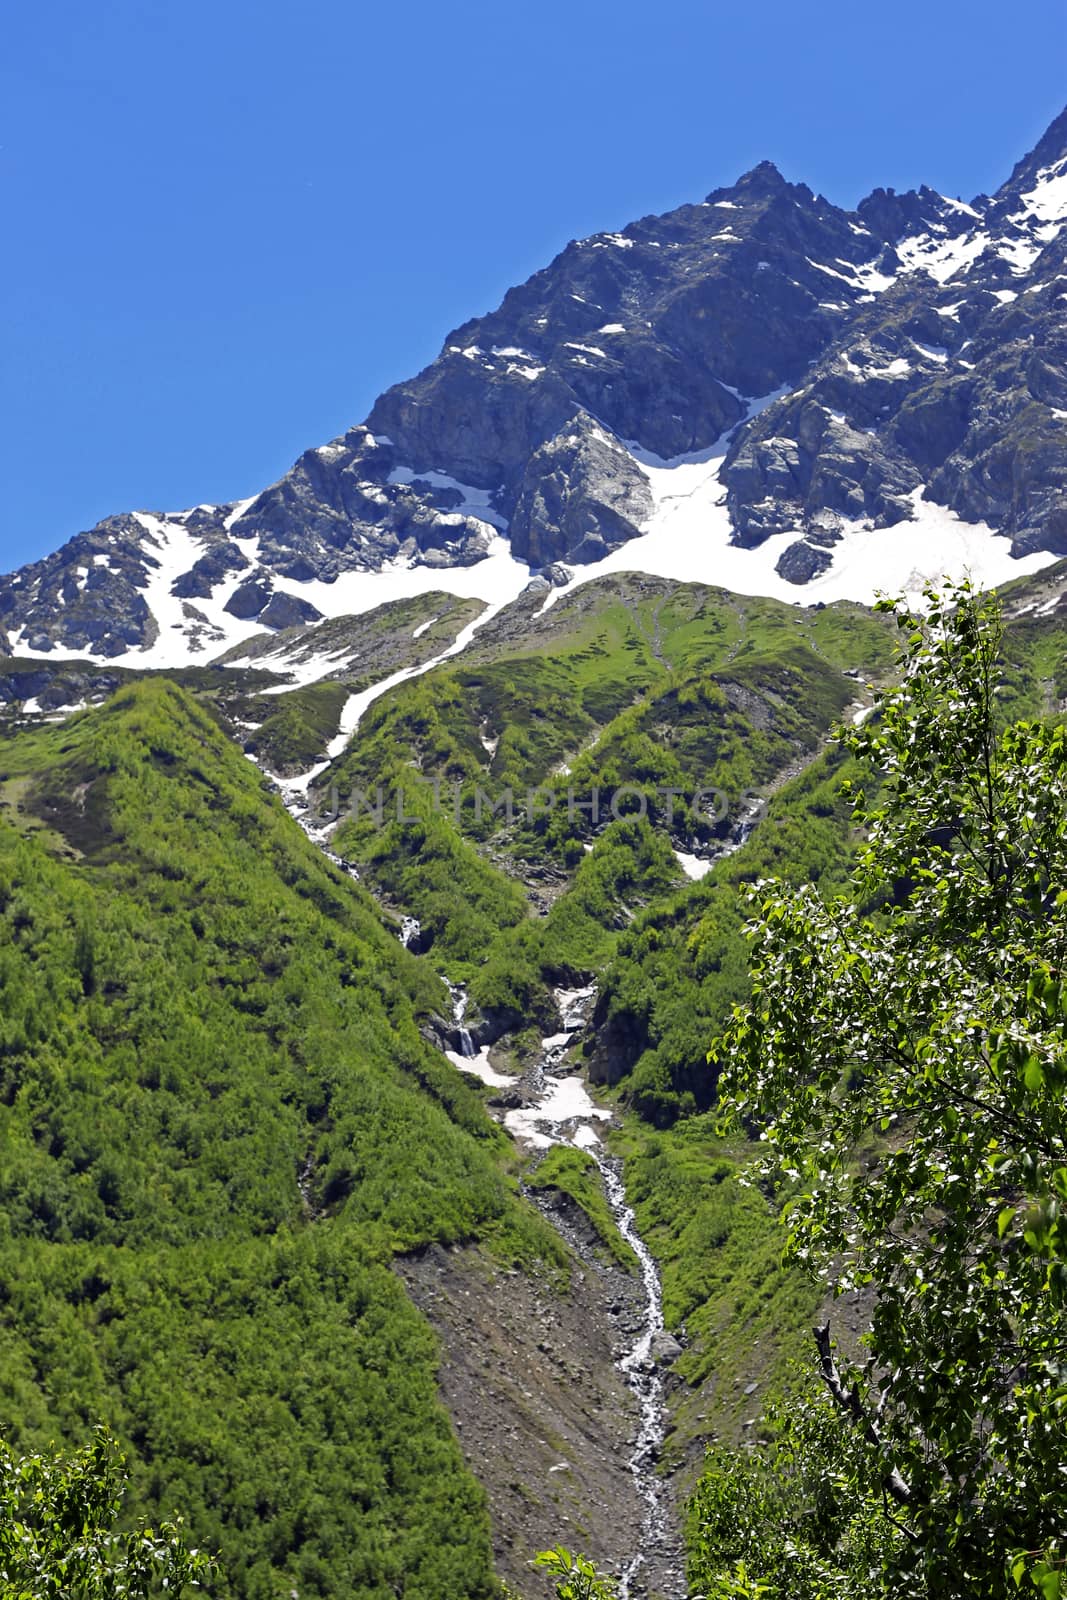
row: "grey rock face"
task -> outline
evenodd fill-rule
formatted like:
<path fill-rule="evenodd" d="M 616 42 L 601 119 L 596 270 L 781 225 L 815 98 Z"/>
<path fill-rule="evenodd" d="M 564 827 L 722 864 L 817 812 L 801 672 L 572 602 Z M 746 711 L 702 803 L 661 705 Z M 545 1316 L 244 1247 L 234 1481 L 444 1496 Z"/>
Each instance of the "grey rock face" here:
<path fill-rule="evenodd" d="M 650 1356 L 658 1365 L 667 1366 L 676 1361 L 683 1352 L 683 1347 L 675 1337 L 665 1330 L 660 1330 L 652 1335 L 650 1346 Z"/>
<path fill-rule="evenodd" d="M 262 627 L 279 630 L 321 620 L 323 614 L 306 599 L 283 592 L 273 593 L 268 573 L 249 580 L 235 590 L 224 607 L 227 612 L 243 620 L 257 619 Z"/>
<path fill-rule="evenodd" d="M 269 581 L 262 579 L 248 581 L 235 590 L 224 606 L 227 612 L 242 620 L 255 619 L 263 612 L 271 598 L 271 590 Z"/>
<path fill-rule="evenodd" d="M 248 559 L 235 543 L 229 540 L 220 540 L 212 545 L 194 564 L 188 572 L 180 576 L 171 588 L 175 596 L 186 599 L 209 598 L 217 586 L 233 573 L 239 572 L 248 567 Z"/>
<path fill-rule="evenodd" d="M 0 581 L 0 615 L 12 652 L 17 655 L 19 643 L 35 651 L 115 657 L 134 647 L 151 645 L 159 630 L 142 594 L 155 561 L 141 525 L 132 515 L 109 517 L 87 533 L 79 534 L 58 552 Z"/>
<path fill-rule="evenodd" d="M 537 450 L 528 463 L 511 523 L 511 542 L 514 553 L 535 567 L 548 567 L 561 560 L 579 563 L 600 559 L 612 549 L 636 536 L 654 508 L 648 482 L 629 454 L 591 418 L 581 413 L 569 426 Z"/>
<path fill-rule="evenodd" d="M 284 629 L 321 620 L 323 615 L 318 609 L 305 599 L 285 593 L 276 593 L 260 613 L 258 619 L 261 625 L 267 628 L 278 630 Z"/>
<path fill-rule="evenodd" d="M 776 564 L 776 571 L 789 582 L 799 585 L 805 584 L 829 567 L 832 560 L 831 552 L 825 548 L 814 545 L 806 540 L 798 540 L 785 550 Z"/>
<path fill-rule="evenodd" d="M 773 405 L 736 437 L 723 473 L 738 542 L 751 545 L 784 528 L 808 529 L 824 507 L 883 528 L 910 514 L 908 498 L 917 487 L 970 522 L 983 521 L 1011 536 L 1016 555 L 1032 549 L 1067 550 L 1067 362 L 1059 274 L 1067 268 L 1067 239 L 1058 223 L 1035 211 L 1034 187 L 1067 157 L 1067 113 L 995 196 L 964 207 L 924 189 L 904 197 L 879 189 L 858 207 L 858 216 L 889 248 L 895 280 L 855 314 L 813 368 L 803 389 Z M 782 560 L 798 574 L 812 559 L 789 551 Z"/>

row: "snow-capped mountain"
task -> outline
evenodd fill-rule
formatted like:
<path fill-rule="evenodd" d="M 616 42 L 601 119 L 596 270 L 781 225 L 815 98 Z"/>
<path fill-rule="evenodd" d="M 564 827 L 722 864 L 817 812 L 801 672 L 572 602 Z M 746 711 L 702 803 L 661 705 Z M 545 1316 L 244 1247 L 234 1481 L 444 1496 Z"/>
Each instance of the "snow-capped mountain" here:
<path fill-rule="evenodd" d="M 302 456 L 282 479 L 248 501 L 169 514 L 138 512 L 109 517 L 50 556 L 0 581 L 0 652 L 51 659 L 74 654 L 140 667 L 207 661 L 253 635 L 367 610 L 386 601 L 437 588 L 501 605 L 533 581 L 546 591 L 622 567 L 802 600 L 860 598 L 948 570 L 998 583 L 1067 552 L 1067 111 L 994 196 L 963 203 L 934 193 L 877 190 L 848 213 L 763 164 L 701 202 L 571 244 L 491 313 L 454 331 L 434 364 L 380 396 L 365 424 Z"/>

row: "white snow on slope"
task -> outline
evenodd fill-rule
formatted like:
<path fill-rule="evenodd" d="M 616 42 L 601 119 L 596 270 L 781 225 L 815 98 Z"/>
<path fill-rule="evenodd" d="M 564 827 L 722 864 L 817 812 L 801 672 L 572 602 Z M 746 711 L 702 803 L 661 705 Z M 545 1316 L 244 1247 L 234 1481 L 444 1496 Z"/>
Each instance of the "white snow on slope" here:
<path fill-rule="evenodd" d="M 638 571 L 680 582 L 698 582 L 744 594 L 761 595 L 804 606 L 847 598 L 869 604 L 881 594 L 903 592 L 918 597 L 926 581 L 968 576 L 988 587 L 1040 570 L 1059 558 L 1040 551 L 1018 560 L 1011 558 L 1009 541 L 984 524 L 967 524 L 945 507 L 921 499 L 921 488 L 911 494 L 915 520 L 876 530 L 861 522 L 843 523 L 841 541 L 833 547 L 832 567 L 802 587 L 788 582 L 774 570 L 781 555 L 802 534 L 799 529 L 773 535 L 753 550 L 734 545 L 720 474 L 730 436 L 726 435 L 709 449 L 667 461 L 631 446 L 631 453 L 649 481 L 655 507 L 645 532 L 592 565 L 581 568 L 568 585 L 549 591 L 539 615 L 580 585 L 613 572 Z M 778 393 L 751 404 L 750 417 L 778 397 Z"/>
<path fill-rule="evenodd" d="M 159 564 L 149 568 L 149 581 L 141 592 L 160 629 L 156 641 L 147 649 L 136 647 L 108 659 L 112 665 L 155 669 L 202 663 L 257 631 L 255 622 L 243 621 L 226 613 L 222 608 L 235 587 L 249 575 L 245 571 L 218 587 L 210 600 L 196 599 L 185 603 L 170 592 L 177 578 L 188 572 L 206 548 L 182 523 L 163 519 L 142 511 L 134 514 L 147 536 L 145 553 Z M 204 616 L 212 631 L 199 652 L 191 651 L 188 636 L 192 624 L 182 609 L 188 603 Z M 47 659 L 54 659 L 57 653 L 22 652 Z"/>
<path fill-rule="evenodd" d="M 503 1122 L 508 1131 L 538 1148 L 546 1148 L 559 1141 L 548 1129 L 556 1130 L 563 1123 L 580 1119 L 590 1122 L 594 1119 L 610 1120 L 610 1112 L 594 1104 L 583 1081 L 575 1076 L 550 1079 L 551 1088 L 539 1104 L 507 1111 Z"/>
<path fill-rule="evenodd" d="M 243 667 L 271 671 L 286 675 L 286 681 L 261 690 L 264 695 L 278 695 L 286 693 L 295 688 L 308 686 L 319 681 L 331 670 L 352 661 L 353 651 L 346 647 L 331 653 L 311 650 L 305 654 L 289 642 L 279 650 L 266 655 L 251 656 L 226 663 L 228 667 Z"/>
<path fill-rule="evenodd" d="M 974 217 L 978 225 L 966 234 L 954 237 L 939 237 L 941 228 L 900 240 L 895 247 L 905 273 L 923 270 L 942 283 L 967 270 L 988 248 L 1006 262 L 1017 276 L 1028 272 L 1044 246 L 1059 233 L 1061 224 L 1067 219 L 1067 163 L 1067 159 L 1039 172 L 1034 188 L 1021 196 L 1023 210 L 1006 220 L 1008 230 L 992 236 L 987 230 L 988 225 L 977 211 L 958 202 L 945 201 L 955 209 Z"/>
<path fill-rule="evenodd" d="M 236 502 L 233 509 L 224 520 L 224 527 L 228 532 L 234 525 L 249 509 L 259 497 L 258 493 L 245 499 Z"/>
<path fill-rule="evenodd" d="M 168 664 L 177 644 L 186 655 L 187 643 L 184 630 L 187 626 L 182 601 L 171 595 L 170 588 L 180 575 L 188 571 L 203 552 L 203 548 L 181 523 L 167 522 L 145 513 L 137 512 L 133 514 L 148 536 L 149 550 L 160 564 L 151 574 L 143 596 L 159 627 L 159 638 L 149 650 L 138 652 L 141 663 L 147 666 L 155 665 L 154 657 L 160 658 L 160 664 Z"/>
<path fill-rule="evenodd" d="M 688 878 L 695 880 L 701 880 L 711 869 L 713 862 L 679 850 L 675 849 L 673 853 Z"/>
<path fill-rule="evenodd" d="M 1000 240 L 996 248 L 997 254 L 1008 263 L 1013 273 L 1018 276 L 1025 275 L 1030 269 L 1041 253 L 1042 243 L 1019 237 Z"/>
<path fill-rule="evenodd" d="M 482 600 L 487 608 L 464 630 L 447 650 L 421 664 L 406 669 L 348 699 L 342 714 L 341 733 L 331 747 L 331 755 L 339 753 L 368 705 L 394 683 L 422 673 L 466 645 L 475 630 L 520 594 L 532 577 L 529 567 L 512 557 L 509 543 L 499 534 L 492 539 L 486 558 L 470 566 L 439 569 L 396 562 L 376 572 L 351 572 L 340 575 L 333 585 L 318 581 L 286 586 L 285 592 L 295 592 L 309 599 L 328 617 L 360 615 L 379 606 L 431 591 L 442 591 L 461 598 Z M 333 653 L 296 650 L 301 659 L 295 660 L 292 646 L 284 643 L 277 652 L 232 660 L 232 667 L 256 667 L 291 674 L 292 682 L 270 689 L 267 693 L 283 693 L 290 688 L 314 683 L 352 653 L 346 649 Z M 414 630 L 412 637 L 418 637 L 436 621 L 434 617 Z M 314 638 L 314 625 L 305 637 Z M 253 623 L 251 632 L 264 631 Z"/>
<path fill-rule="evenodd" d="M 945 239 L 938 239 L 926 234 L 900 241 L 895 247 L 905 272 L 924 271 L 943 284 L 975 261 L 992 242 L 988 234 L 978 230 L 968 235 Z"/>
<path fill-rule="evenodd" d="M 529 570 L 514 559 L 505 540 L 499 537 L 494 543 L 503 547 L 473 568 L 436 572 L 437 586 L 468 597 L 489 598 L 484 610 L 460 632 L 450 646 L 425 662 L 404 668 L 385 679 L 350 696 L 343 707 L 338 733 L 328 747 L 328 755 L 332 759 L 340 754 L 356 730 L 368 706 L 395 685 L 421 675 L 465 649 L 477 631 L 521 593 L 529 579 Z M 469 578 L 482 573 L 480 590 L 457 589 L 449 580 L 460 573 Z M 493 571 L 486 571 L 493 564 Z"/>
<path fill-rule="evenodd" d="M 1035 188 L 1021 196 L 1024 208 L 1033 218 L 1041 222 L 1059 222 L 1067 219 L 1067 158 L 1038 172 Z"/>
<path fill-rule="evenodd" d="M 467 484 L 445 473 L 434 471 L 416 472 L 407 466 L 398 466 L 390 473 L 387 482 L 394 485 L 408 485 L 416 481 L 425 482 L 434 487 L 458 491 L 462 496 L 462 503 L 458 509 L 464 515 L 486 523 L 499 530 L 506 527 L 506 522 L 491 505 L 491 490 L 481 488 Z"/>
<path fill-rule="evenodd" d="M 449 1050 L 443 1051 L 447 1058 L 458 1070 L 474 1074 L 489 1087 L 514 1087 L 517 1081 L 516 1077 L 499 1073 L 491 1065 L 489 1059 L 490 1046 L 484 1046 L 473 1056 L 467 1057 Z"/>
<path fill-rule="evenodd" d="M 141 669 L 165 669 L 207 663 L 223 652 L 263 630 L 255 619 L 241 620 L 223 610 L 234 590 L 247 580 L 251 572 L 246 568 L 217 585 L 211 597 L 183 601 L 170 592 L 175 581 L 190 570 L 207 547 L 178 520 L 161 518 L 147 512 L 133 512 L 146 535 L 145 547 L 148 571 L 148 582 L 140 591 L 160 630 L 149 648 L 133 647 L 119 655 L 104 657 L 90 650 L 68 652 L 61 646 L 49 651 L 31 649 L 23 640 L 28 629 L 11 641 L 18 654 L 34 659 L 55 661 L 68 654 L 106 661 L 111 665 Z M 258 538 L 241 540 L 238 535 L 232 535 L 244 549 L 253 567 L 258 562 Z M 195 628 L 200 634 L 200 649 L 192 649 L 190 637 Z M 205 620 L 185 616 L 184 606 L 189 605 Z M 94 562 L 106 565 L 108 557 L 96 555 Z"/>

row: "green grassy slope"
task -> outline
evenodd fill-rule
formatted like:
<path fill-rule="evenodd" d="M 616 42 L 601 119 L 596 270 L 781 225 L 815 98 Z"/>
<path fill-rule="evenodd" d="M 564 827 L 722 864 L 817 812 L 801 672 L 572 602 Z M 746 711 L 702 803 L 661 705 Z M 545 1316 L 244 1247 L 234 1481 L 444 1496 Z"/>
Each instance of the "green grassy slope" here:
<path fill-rule="evenodd" d="M 681 879 L 665 847 L 706 848 L 735 820 L 745 791 L 764 787 L 812 755 L 841 711 L 862 691 L 853 674 L 883 667 L 891 650 L 885 621 L 851 605 L 812 611 L 629 575 L 587 586 L 537 619 L 491 630 L 457 661 L 395 688 L 369 707 L 354 743 L 320 780 L 320 802 L 336 802 L 343 817 L 334 841 L 390 902 L 421 919 L 425 947 L 452 977 L 475 978 L 474 999 L 484 1005 L 518 1005 L 531 997 L 522 973 L 583 972 L 600 972 L 614 948 L 615 936 L 637 910 Z M 625 834 L 625 850 L 637 846 L 640 862 L 610 859 L 623 841 L 616 822 L 642 813 L 656 840 Z M 530 905 L 549 914 L 546 923 L 529 917 Z M 693 809 L 694 795 L 718 789 Z M 591 847 L 599 858 L 595 870 L 585 860 Z M 588 809 L 596 791 L 599 817 Z"/>
<path fill-rule="evenodd" d="M 133 1449 L 139 1511 L 187 1510 L 199 1540 L 220 1546 L 234 1596 L 458 1596 L 492 1593 L 486 1510 L 435 1400 L 434 1349 L 387 1267 L 391 1254 L 433 1240 L 479 1239 L 506 1258 L 554 1258 L 554 1235 L 516 1198 L 507 1143 L 474 1090 L 426 1044 L 419 1024 L 449 1006 L 438 972 L 469 982 L 472 1005 L 516 1033 L 555 1026 L 549 986 L 595 977 L 600 989 L 588 1067 L 634 1111 L 620 1146 L 641 1229 L 662 1262 L 667 1323 L 687 1330 L 676 1452 L 706 1430 L 734 1431 L 756 1405 L 744 1389 L 777 1382 L 812 1293 L 781 1265 L 775 1200 L 739 1183 L 747 1152 L 718 1144 L 707 1115 L 716 1091 L 705 1050 L 748 981 L 743 890 L 763 875 L 839 886 L 854 842 L 829 729 L 892 659 L 886 621 L 849 605 L 813 611 L 624 575 L 567 595 L 538 620 L 501 616 L 467 654 L 377 700 L 319 794 L 383 796 L 383 817 L 346 819 L 334 841 L 388 904 L 421 917 L 429 959 L 403 952 L 369 896 L 306 839 L 226 734 L 255 698 L 267 764 L 301 766 L 324 748 L 347 688 L 334 682 L 271 696 L 266 674 L 221 698 L 214 671 L 127 682 L 108 705 L 56 726 L 20 728 L 0 745 L 0 1425 L 26 1445 L 82 1434 L 102 1415 Z M 1015 588 L 1001 697 L 1006 714 L 1062 714 L 1067 687 L 1062 629 L 1037 580 Z M 673 850 L 714 850 L 747 788 L 769 795 L 768 811 L 748 841 L 696 885 L 684 880 Z M 552 1157 L 542 1172 L 604 1223 L 588 1162 Z M 666 810 L 662 788 L 723 790 L 729 814 Z M 608 804 L 623 783 L 653 793 L 646 807 Z M 388 620 L 391 640 L 407 639 L 426 608 Z M 600 821 L 566 803 L 603 793 Z M 521 814 L 531 786 L 541 790 L 535 818 Z M 517 814 L 508 822 L 499 799 L 510 787 Z"/>
<path fill-rule="evenodd" d="M 401 1573 L 407 1595 L 492 1593 L 486 1510 L 436 1402 L 433 1343 L 387 1271 L 390 1253 L 430 1240 L 482 1239 L 507 1257 L 553 1256 L 554 1236 L 516 1197 L 500 1161 L 506 1144 L 476 1095 L 420 1035 L 419 1017 L 445 1004 L 438 981 L 385 931 L 368 896 L 310 844 L 206 712 L 174 686 L 158 681 L 123 689 L 106 707 L 4 743 L 0 761 L 0 1426 L 27 1446 L 81 1433 L 100 1415 L 134 1448 L 139 1511 L 186 1510 L 198 1540 L 219 1545 L 228 1577 L 219 1594 L 392 1596 Z"/>
<path fill-rule="evenodd" d="M 762 877 L 814 883 L 826 894 L 844 889 L 855 842 L 849 806 L 839 794 L 843 776 L 858 776 L 832 746 L 772 796 L 764 819 L 738 852 L 716 865 L 708 877 L 651 903 L 621 936 L 602 976 L 590 1065 L 594 1073 L 615 1082 L 622 1097 L 641 1117 L 629 1119 L 617 1149 L 626 1156 L 627 1187 L 643 1234 L 661 1261 L 666 1323 L 686 1329 L 687 1349 L 676 1368 L 687 1384 L 676 1399 L 669 1456 L 679 1458 L 693 1438 L 710 1433 L 738 1439 L 744 1419 L 761 1412 L 767 1393 L 784 1385 L 791 1361 L 809 1355 L 807 1329 L 818 1308 L 816 1291 L 797 1269 L 782 1266 L 784 1237 L 777 1219 L 781 1198 L 742 1183 L 748 1155 L 744 1147 L 723 1144 L 714 1132 L 715 1081 L 705 1051 L 749 986 L 745 892 Z M 1003 717 L 1063 716 L 1067 708 L 1067 635 L 1057 614 L 1034 615 L 1034 605 L 1047 605 L 1046 576 L 1014 586 L 1008 597 L 1000 692 Z"/>

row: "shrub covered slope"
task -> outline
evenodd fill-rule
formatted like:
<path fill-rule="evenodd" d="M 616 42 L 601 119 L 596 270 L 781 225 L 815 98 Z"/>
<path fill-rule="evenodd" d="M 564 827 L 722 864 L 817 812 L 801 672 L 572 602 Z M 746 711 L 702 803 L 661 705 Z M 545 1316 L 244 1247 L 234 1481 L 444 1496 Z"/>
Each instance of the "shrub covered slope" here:
<path fill-rule="evenodd" d="M 0 778 L 0 1149 L 0 1423 L 18 1445 L 83 1434 L 101 1416 L 136 1450 L 137 1509 L 153 1515 L 181 1506 L 200 1540 L 219 1547 L 225 1579 L 218 1593 L 388 1596 L 402 1577 L 407 1595 L 491 1593 L 487 1513 L 436 1400 L 434 1343 L 386 1267 L 392 1252 L 428 1241 L 481 1237 L 511 1256 L 552 1252 L 550 1237 L 516 1200 L 499 1162 L 503 1140 L 478 1098 L 419 1034 L 419 1014 L 442 1005 L 438 984 L 383 928 L 367 895 L 308 842 L 208 715 L 175 687 L 159 682 L 125 688 L 105 707 L 6 744 Z"/>

